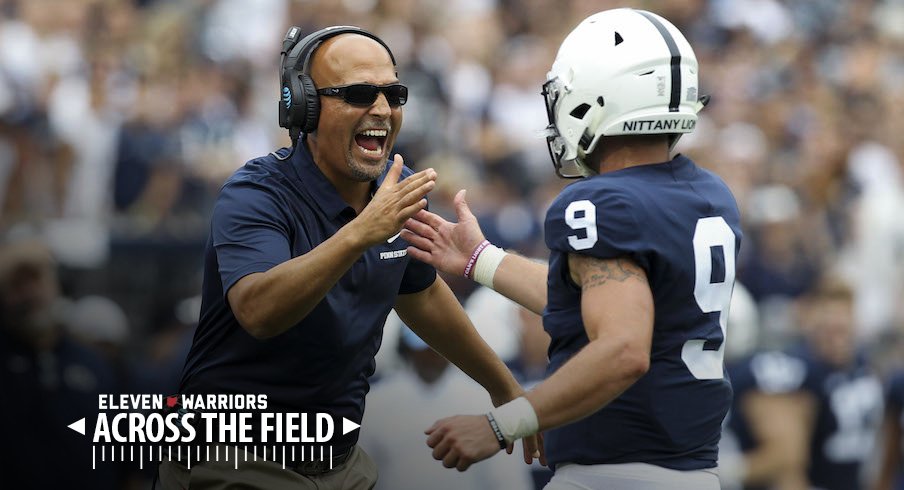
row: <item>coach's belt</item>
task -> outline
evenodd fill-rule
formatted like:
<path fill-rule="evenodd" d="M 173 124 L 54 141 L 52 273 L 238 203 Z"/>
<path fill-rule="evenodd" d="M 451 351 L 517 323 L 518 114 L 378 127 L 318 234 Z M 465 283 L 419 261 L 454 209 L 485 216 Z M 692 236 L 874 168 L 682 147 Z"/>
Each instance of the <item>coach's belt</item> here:
<path fill-rule="evenodd" d="M 300 461 L 291 469 L 300 475 L 310 476 L 323 474 L 337 469 L 347 461 L 354 447 L 354 446 L 341 454 L 337 455 L 330 459 L 323 461 L 318 460 L 308 461 Z"/>
<path fill-rule="evenodd" d="M 312 476 L 324 474 L 336 470 L 349 459 L 350 454 L 354 449 L 354 445 L 341 453 L 332 457 L 321 460 L 314 459 L 305 461 L 304 460 L 286 461 L 285 464 L 286 469 L 290 469 L 295 472 L 307 476 Z M 267 455 L 267 447 L 264 447 L 264 459 Z M 278 462 L 274 458 L 274 462 Z"/>

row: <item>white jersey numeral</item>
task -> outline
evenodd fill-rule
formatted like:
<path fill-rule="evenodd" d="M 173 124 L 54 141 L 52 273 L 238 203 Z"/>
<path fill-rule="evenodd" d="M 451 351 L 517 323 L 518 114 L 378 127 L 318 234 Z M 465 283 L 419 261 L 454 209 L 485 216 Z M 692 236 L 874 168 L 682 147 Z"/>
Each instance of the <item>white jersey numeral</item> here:
<path fill-rule="evenodd" d="M 723 377 L 723 363 L 725 344 L 726 326 L 735 275 L 735 247 L 736 237 L 726 221 L 720 216 L 698 219 L 693 239 L 696 276 L 694 290 L 694 296 L 699 307 L 703 313 L 719 312 L 719 323 L 723 336 L 723 341 L 717 350 L 704 350 L 705 339 L 694 339 L 686 341 L 682 349 L 682 359 L 696 379 L 719 379 Z M 724 258 L 724 278 L 718 282 L 712 282 L 713 248 L 721 248 Z"/>
<path fill-rule="evenodd" d="M 568 236 L 569 245 L 576 250 L 585 250 L 591 248 L 597 242 L 598 238 L 596 223 L 596 209 L 593 203 L 588 200 L 580 200 L 569 203 L 565 211 L 565 219 L 568 226 L 577 231 L 583 230 L 585 237 L 579 237 L 578 234 Z"/>
<path fill-rule="evenodd" d="M 870 455 L 874 447 L 876 431 L 881 419 L 883 396 L 881 383 L 870 375 L 842 384 L 833 389 L 829 395 L 829 404 L 837 422 L 837 429 L 824 443 L 824 453 L 829 460 L 838 463 L 864 462 Z"/>

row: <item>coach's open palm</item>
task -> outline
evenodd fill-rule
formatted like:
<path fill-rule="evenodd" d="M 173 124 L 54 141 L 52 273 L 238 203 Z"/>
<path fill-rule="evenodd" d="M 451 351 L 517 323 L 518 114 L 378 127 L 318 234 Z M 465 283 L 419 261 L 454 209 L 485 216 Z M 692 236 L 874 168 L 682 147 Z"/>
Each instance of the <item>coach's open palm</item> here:
<path fill-rule="evenodd" d="M 399 233 L 405 222 L 417 212 L 426 208 L 426 201 L 425 196 L 433 189 L 437 175 L 432 168 L 415 173 L 400 181 L 399 180 L 404 163 L 401 155 L 396 154 L 393 163 L 380 186 L 370 202 L 355 221 L 360 221 L 360 225 L 365 240 L 372 245 L 378 244 Z"/>

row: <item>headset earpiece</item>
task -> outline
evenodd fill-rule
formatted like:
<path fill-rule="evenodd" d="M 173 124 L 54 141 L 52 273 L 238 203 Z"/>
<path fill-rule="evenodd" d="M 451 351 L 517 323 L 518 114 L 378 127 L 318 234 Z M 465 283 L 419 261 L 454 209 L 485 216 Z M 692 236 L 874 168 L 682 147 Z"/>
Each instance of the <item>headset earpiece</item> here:
<path fill-rule="evenodd" d="M 301 112 L 297 120 L 302 121 L 301 131 L 306 134 L 315 131 L 318 124 L 320 112 L 320 101 L 317 89 L 312 78 L 304 72 L 297 76 L 298 87 L 303 94 L 304 105 L 300 108 Z"/>

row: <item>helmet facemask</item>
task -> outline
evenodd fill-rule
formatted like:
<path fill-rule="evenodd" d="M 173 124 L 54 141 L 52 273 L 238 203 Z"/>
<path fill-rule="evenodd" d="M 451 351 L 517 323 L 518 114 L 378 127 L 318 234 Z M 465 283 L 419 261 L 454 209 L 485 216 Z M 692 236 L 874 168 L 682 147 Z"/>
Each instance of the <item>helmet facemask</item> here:
<path fill-rule="evenodd" d="M 557 175 L 562 178 L 580 178 L 586 175 L 586 169 L 580 164 L 576 158 L 564 159 L 568 152 L 565 140 L 557 129 L 555 111 L 562 94 L 564 87 L 559 78 L 553 78 L 544 83 L 541 93 L 544 97 L 549 123 L 544 132 L 550 157 L 553 163 Z"/>
<path fill-rule="evenodd" d="M 558 176 L 564 178 L 573 179 L 585 177 L 596 173 L 584 163 L 584 157 L 593 147 L 593 136 L 587 129 L 591 124 L 591 120 L 598 117 L 597 110 L 602 107 L 602 97 L 598 97 L 599 107 L 581 102 L 570 110 L 567 114 L 557 116 L 557 113 L 566 109 L 562 104 L 566 103 L 571 89 L 560 77 L 551 77 L 543 86 L 541 93 L 544 97 L 549 123 L 544 132 L 547 142 L 548 150 Z M 560 130 L 560 125 L 567 134 L 563 134 Z M 578 138 L 576 131 L 581 134 Z"/>

